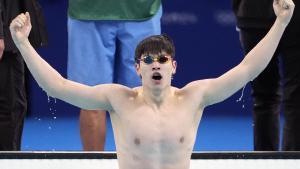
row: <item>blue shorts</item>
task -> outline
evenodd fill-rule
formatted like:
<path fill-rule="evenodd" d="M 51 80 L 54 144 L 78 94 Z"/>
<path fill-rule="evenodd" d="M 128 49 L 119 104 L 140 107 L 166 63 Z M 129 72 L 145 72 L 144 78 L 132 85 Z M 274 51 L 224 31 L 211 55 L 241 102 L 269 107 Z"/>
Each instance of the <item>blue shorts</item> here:
<path fill-rule="evenodd" d="M 160 20 L 162 13 L 162 9 L 160 8 L 156 15 L 149 20 L 141 21 L 98 21 L 78 20 L 68 17 L 68 65 L 67 69 L 68 75 L 68 79 L 91 86 L 99 84 L 110 83 L 117 83 L 132 87 L 140 85 L 140 77 L 137 75 L 134 64 L 134 57 L 135 49 L 138 43 L 147 36 L 159 34 L 161 33 L 161 27 Z"/>

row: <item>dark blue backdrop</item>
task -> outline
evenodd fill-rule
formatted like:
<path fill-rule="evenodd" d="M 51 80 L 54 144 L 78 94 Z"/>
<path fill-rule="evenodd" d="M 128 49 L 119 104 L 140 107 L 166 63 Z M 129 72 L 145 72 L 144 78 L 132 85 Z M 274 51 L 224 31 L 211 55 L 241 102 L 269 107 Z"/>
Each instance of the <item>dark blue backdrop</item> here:
<path fill-rule="evenodd" d="M 187 1 L 177 0 L 167 1 L 163 1 L 164 14 L 162 20 L 162 31 L 172 37 L 176 46 L 176 55 L 178 63 L 178 69 L 173 84 L 178 87 L 181 87 L 193 80 L 217 77 L 241 61 L 243 56 L 238 39 L 238 34 L 235 29 L 235 20 L 231 10 L 230 1 Z M 66 78 L 67 48 L 67 0 L 41 0 L 41 4 L 44 10 L 49 34 L 49 45 L 45 48 L 39 50 L 40 54 L 61 74 Z M 30 78 L 30 86 L 31 90 L 30 95 L 31 110 L 30 116 L 34 117 L 53 116 L 54 112 L 58 116 L 78 116 L 78 109 L 61 101 L 56 101 L 51 97 L 49 102 L 47 95 L 37 85 L 37 83 Z M 213 115 L 217 114 L 246 115 L 250 115 L 250 103 L 249 91 L 246 89 L 246 93 L 240 102 L 235 101 L 242 95 L 241 91 L 229 99 L 219 104 L 213 106 L 206 109 L 204 116 L 208 113 Z"/>

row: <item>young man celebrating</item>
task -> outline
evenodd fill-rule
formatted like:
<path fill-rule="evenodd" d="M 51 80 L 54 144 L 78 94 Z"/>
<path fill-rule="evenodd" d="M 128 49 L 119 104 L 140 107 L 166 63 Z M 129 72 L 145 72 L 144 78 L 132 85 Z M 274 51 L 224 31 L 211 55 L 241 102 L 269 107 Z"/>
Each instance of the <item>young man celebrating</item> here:
<path fill-rule="evenodd" d="M 278 44 L 281 37 L 293 14 L 294 4 L 291 0 L 274 0 L 274 8 L 277 18 L 273 26 L 269 32 L 253 50 L 251 50 L 241 63 L 223 75 L 214 79 L 200 80 L 192 82 L 180 89 L 171 86 L 171 79 L 176 70 L 177 63 L 174 59 L 174 46 L 170 39 L 165 36 L 152 36 L 142 41 L 138 46 L 136 50 L 136 65 L 137 73 L 142 77 L 142 86 L 133 89 L 117 84 L 110 84 L 100 85 L 92 87 L 73 82 L 64 78 L 47 63 L 42 59 L 30 44 L 27 38 L 31 28 L 29 13 L 21 14 L 11 22 L 10 28 L 13 39 L 16 45 L 21 52 L 26 63 L 34 77 L 41 87 L 51 96 L 65 101 L 84 109 L 104 109 L 110 112 L 114 133 L 119 164 L 120 169 L 138 169 L 142 168 L 153 169 L 188 169 L 198 127 L 204 108 L 209 105 L 222 101 L 230 96 L 248 82 L 256 77 L 267 65 L 271 58 Z"/>

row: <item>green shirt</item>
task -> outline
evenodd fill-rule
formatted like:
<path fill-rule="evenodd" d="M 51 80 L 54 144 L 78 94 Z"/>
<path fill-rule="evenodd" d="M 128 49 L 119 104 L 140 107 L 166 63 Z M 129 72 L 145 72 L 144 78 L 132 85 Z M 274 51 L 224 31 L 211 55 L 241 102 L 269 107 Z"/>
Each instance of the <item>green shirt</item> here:
<path fill-rule="evenodd" d="M 155 15 L 159 8 L 161 4 L 161 0 L 69 0 L 69 4 L 68 13 L 71 18 L 83 20 L 144 20 L 150 18 Z"/>

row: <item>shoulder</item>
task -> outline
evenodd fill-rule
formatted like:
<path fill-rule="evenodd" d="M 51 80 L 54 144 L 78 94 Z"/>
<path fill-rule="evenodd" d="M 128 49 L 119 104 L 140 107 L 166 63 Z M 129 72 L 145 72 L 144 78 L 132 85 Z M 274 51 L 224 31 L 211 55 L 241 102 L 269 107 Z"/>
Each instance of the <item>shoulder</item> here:
<path fill-rule="evenodd" d="M 205 90 L 205 89 L 210 83 L 210 79 L 206 79 L 202 80 L 199 80 L 193 81 L 184 86 L 183 88 L 179 89 L 179 92 L 184 93 L 192 93 L 199 90 Z"/>
<path fill-rule="evenodd" d="M 107 96 L 112 97 L 132 97 L 136 95 L 137 95 L 138 92 L 137 91 L 139 87 L 135 88 L 130 88 L 126 86 L 118 84 L 103 84 L 95 86 L 96 90 L 102 93 L 103 92 L 105 92 Z"/>
<path fill-rule="evenodd" d="M 199 100 L 199 99 L 203 101 L 205 94 L 211 90 L 210 86 L 212 85 L 212 79 L 205 79 L 203 80 L 199 80 L 193 81 L 189 83 L 185 86 L 182 88 L 178 90 L 179 95 L 181 95 L 192 99 L 196 99 Z"/>

